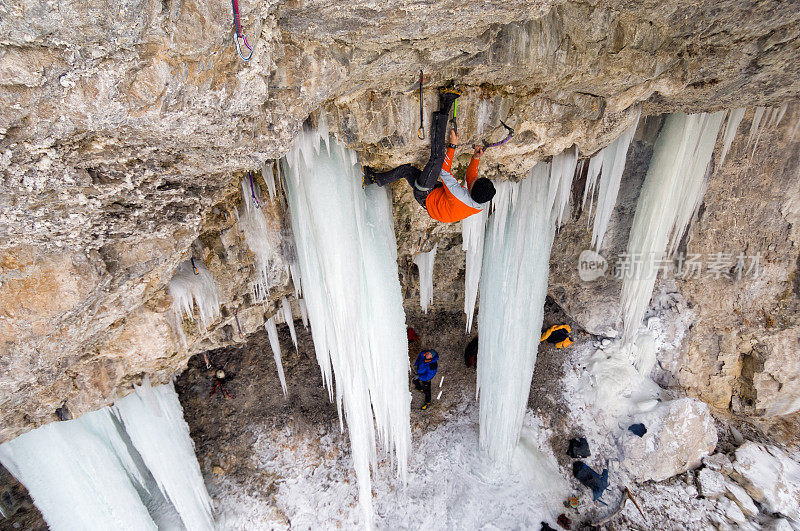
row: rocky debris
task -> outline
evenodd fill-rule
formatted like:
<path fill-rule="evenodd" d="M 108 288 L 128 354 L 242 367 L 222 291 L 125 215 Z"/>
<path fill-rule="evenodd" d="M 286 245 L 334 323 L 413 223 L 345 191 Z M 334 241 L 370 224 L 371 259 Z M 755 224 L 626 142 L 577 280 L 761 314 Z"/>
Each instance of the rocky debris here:
<path fill-rule="evenodd" d="M 800 520 L 800 463 L 775 446 L 756 443 L 749 441 L 736 450 L 733 464 L 734 470 L 733 477 L 735 481 L 741 485 L 752 498 L 772 513 L 778 513 L 794 520 Z"/>
<path fill-rule="evenodd" d="M 742 487 L 728 480 L 725 485 L 726 496 L 736 503 L 745 515 L 752 517 L 756 516 L 759 511 L 752 499 Z"/>
<path fill-rule="evenodd" d="M 700 465 L 704 457 L 713 452 L 717 444 L 717 434 L 713 419 L 707 405 L 693 398 L 682 398 L 665 403 L 652 412 L 640 416 L 636 420 L 642 420 L 648 427 L 648 431 L 642 438 L 626 432 L 621 441 L 622 467 L 638 482 L 651 481 L 662 481 Z"/>
<path fill-rule="evenodd" d="M 696 474 L 696 480 L 699 494 L 707 498 L 717 498 L 721 496 L 725 493 L 725 478 L 721 473 L 708 468 L 703 468 Z"/>
<path fill-rule="evenodd" d="M 702 461 L 703 465 L 707 468 L 714 471 L 718 471 L 726 475 L 730 475 L 733 471 L 733 467 L 730 459 L 727 454 L 721 453 L 717 453 L 704 457 Z"/>

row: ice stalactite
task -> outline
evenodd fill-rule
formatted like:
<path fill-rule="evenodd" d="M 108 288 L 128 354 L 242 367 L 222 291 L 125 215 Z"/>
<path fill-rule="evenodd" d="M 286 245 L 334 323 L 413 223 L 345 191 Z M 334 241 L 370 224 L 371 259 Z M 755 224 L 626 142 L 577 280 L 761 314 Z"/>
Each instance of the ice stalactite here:
<path fill-rule="evenodd" d="M 278 252 L 280 244 L 278 232 L 270 229 L 266 218 L 260 207 L 262 199 L 259 186 L 249 177 L 244 177 L 241 182 L 242 194 L 242 204 L 240 209 L 236 212 L 238 225 L 244 236 L 245 241 L 255 258 L 254 266 L 256 274 L 256 278 L 251 285 L 251 293 L 255 302 L 263 302 L 267 300 L 269 292 L 271 270 L 273 266 L 272 259 Z"/>
<path fill-rule="evenodd" d="M 183 344 L 186 345 L 186 339 L 182 324 L 184 316 L 194 320 L 194 305 L 197 305 L 200 327 L 204 331 L 220 314 L 220 303 L 217 288 L 212 274 L 200 260 L 195 259 L 185 261 L 179 264 L 172 278 L 168 284 L 167 290 L 172 299 L 172 307 L 176 320 L 176 326 L 177 332 Z"/>
<path fill-rule="evenodd" d="M 623 278 L 621 298 L 625 343 L 631 343 L 640 327 L 652 295 L 661 260 L 670 256 L 675 250 L 702 200 L 707 184 L 707 172 L 717 137 L 726 111 L 710 114 L 673 114 L 667 118 L 656 142 L 650 164 L 640 194 L 630 233 L 626 256 L 627 262 L 623 261 L 620 272 Z M 633 362 L 639 368 L 643 368 L 636 349 L 631 349 Z"/>
<path fill-rule="evenodd" d="M 299 299 L 298 304 L 300 308 L 302 322 L 305 329 L 308 329 L 308 317 L 307 308 L 304 299 Z"/>
<path fill-rule="evenodd" d="M 718 167 L 722 166 L 738 130 L 738 128 L 745 114 L 746 109 L 745 107 L 732 109 L 730 110 L 723 137 L 723 149 L 719 159 Z"/>
<path fill-rule="evenodd" d="M 627 153 L 637 127 L 638 117 L 636 123 L 625 131 L 613 142 L 593 157 L 590 166 L 590 171 L 596 171 L 596 164 L 593 164 L 596 157 L 602 159 L 601 166 L 602 170 L 597 187 L 598 191 L 597 198 L 597 207 L 594 217 L 591 245 L 598 251 L 600 250 L 617 198 L 625 166 Z"/>
<path fill-rule="evenodd" d="M 496 185 L 497 193 L 493 201 L 494 210 L 488 220 L 480 284 L 478 382 L 480 405 L 480 448 L 498 465 L 507 467 L 519 440 L 539 344 L 548 280 L 550 253 L 557 223 L 563 212 L 569 190 L 564 181 L 571 183 L 575 166 L 576 153 L 572 148 L 568 153 L 566 168 L 559 166 L 555 170 L 547 163 L 538 163 L 521 183 L 501 182 Z"/>
<path fill-rule="evenodd" d="M 587 211 L 587 227 L 590 222 L 594 204 L 594 197 L 598 178 L 602 167 L 603 159 L 602 150 L 590 158 L 587 170 L 587 177 L 582 202 L 582 208 Z M 588 208 L 587 205 L 587 199 L 588 201 Z"/>
<path fill-rule="evenodd" d="M 275 178 L 273 170 L 273 162 L 265 162 L 262 168 L 262 176 L 266 185 L 270 198 L 270 200 L 274 200 L 276 196 L 276 187 Z"/>
<path fill-rule="evenodd" d="M 287 387 L 282 362 L 281 349 L 274 317 L 275 316 L 268 318 L 264 325 L 273 354 L 280 382 L 285 397 L 287 394 Z"/>
<path fill-rule="evenodd" d="M 297 347 L 297 340 L 296 331 L 294 325 L 294 321 L 291 309 L 291 305 L 286 297 L 283 297 L 281 302 L 282 306 L 282 312 L 284 320 L 289 328 L 291 339 L 296 349 Z"/>
<path fill-rule="evenodd" d="M 577 165 L 578 155 L 578 150 L 576 145 L 553 157 L 550 167 L 551 181 L 557 185 L 548 189 L 548 203 L 555 203 L 557 212 L 556 222 L 558 227 L 562 226 L 564 217 L 569 217 L 569 211 L 568 207 L 571 193 L 571 186 Z"/>
<path fill-rule="evenodd" d="M 747 145 L 748 149 L 752 145 L 751 158 L 756 150 L 761 133 L 764 128 L 763 118 L 767 107 L 756 107 L 748 137 Z"/>
<path fill-rule="evenodd" d="M 205 487 L 179 401 L 172 384 L 153 387 L 147 383 L 113 405 L 69 421 L 54 422 L 22 435 L 0 446 L 0 461 L 28 490 L 48 525 L 51 529 L 117 529 L 122 530 L 161 529 L 214 529 L 210 500 Z"/>
<path fill-rule="evenodd" d="M 465 291 L 464 304 L 464 311 L 466 315 L 466 334 L 471 333 L 478 292 L 483 254 L 486 221 L 488 215 L 486 209 L 481 212 L 468 217 L 462 221 L 462 250 L 466 251 Z"/>
<path fill-rule="evenodd" d="M 283 173 L 303 286 L 303 297 L 307 307 L 317 359 L 332 398 L 335 373 L 336 401 L 342 423 L 346 421 L 350 436 L 352 456 L 359 487 L 359 499 L 365 526 L 373 526 L 371 472 L 377 465 L 376 443 L 394 456 L 398 475 L 405 483 L 410 442 L 410 394 L 408 384 L 409 367 L 404 312 L 396 260 L 397 254 L 390 197 L 386 189 L 370 186 L 364 189 L 355 153 L 320 132 L 303 132 L 298 138 L 284 161 Z"/>
<path fill-rule="evenodd" d="M 417 254 L 412 261 L 417 265 L 420 281 L 420 306 L 424 313 L 427 313 L 429 305 L 433 303 L 433 271 L 436 252 L 438 246 L 438 242 L 430 251 Z"/>
<path fill-rule="evenodd" d="M 172 383 L 153 388 L 146 379 L 141 386 L 137 386 L 132 394 L 115 404 L 114 410 L 122 421 L 126 431 L 145 464 L 152 474 L 161 490 L 173 505 L 187 528 L 193 530 L 214 529 L 211 504 L 194 451 L 194 444 L 190 436 L 189 428 L 183 418 L 183 410 Z"/>

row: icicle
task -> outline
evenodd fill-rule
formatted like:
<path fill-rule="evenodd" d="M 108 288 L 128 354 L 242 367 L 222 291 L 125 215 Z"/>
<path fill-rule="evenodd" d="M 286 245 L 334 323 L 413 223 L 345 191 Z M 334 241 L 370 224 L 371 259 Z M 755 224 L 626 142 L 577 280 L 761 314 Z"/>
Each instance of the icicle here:
<path fill-rule="evenodd" d="M 793 127 L 790 137 L 789 142 L 793 141 L 797 133 L 800 128 L 800 117 L 799 115 L 794 126 Z"/>
<path fill-rule="evenodd" d="M 262 168 L 262 176 L 266 184 L 271 201 L 275 199 L 276 193 L 275 179 L 273 169 L 273 162 L 265 162 Z"/>
<path fill-rule="evenodd" d="M 111 408 L 107 407 L 70 421 L 49 423 L 0 446 L 0 460 L 27 488 L 51 529 L 213 529 L 211 502 L 204 485 L 182 410 L 172 384 L 153 388 L 146 382 L 132 394 L 120 400 Z"/>
<path fill-rule="evenodd" d="M 587 176 L 582 203 L 582 207 L 587 211 L 587 225 L 590 221 L 593 208 L 594 196 L 597 180 L 601 170 L 603 161 L 603 150 L 601 150 L 592 157 L 591 157 L 587 171 Z M 588 200 L 588 209 L 587 206 L 587 198 Z"/>
<path fill-rule="evenodd" d="M 464 306 L 464 311 L 466 315 L 466 334 L 471 333 L 478 291 L 483 254 L 487 209 L 479 213 L 472 215 L 462 221 L 462 248 L 466 253 L 465 289 Z"/>
<path fill-rule="evenodd" d="M 731 146 L 747 108 L 741 107 L 743 108 L 737 108 L 730 110 L 727 122 L 725 127 L 725 131 L 723 139 L 723 150 L 720 156 L 720 161 L 717 167 L 721 167 Z"/>
<path fill-rule="evenodd" d="M 578 153 L 577 146 L 574 146 L 553 157 L 551 168 L 551 181 L 559 183 L 556 188 L 549 191 L 548 204 L 553 204 L 557 205 L 557 226 L 562 226 L 564 215 L 570 216 L 568 207 L 570 196 L 572 182 L 577 164 Z"/>
<path fill-rule="evenodd" d="M 595 214 L 592 236 L 592 245 L 598 252 L 601 248 L 606 230 L 616 202 L 625 165 L 627 153 L 638 124 L 638 114 L 636 123 L 628 129 L 610 145 L 602 150 L 602 172 L 599 182 L 598 191 L 597 210 Z"/>
<path fill-rule="evenodd" d="M 766 107 L 756 107 L 748 138 L 747 145 L 748 149 L 752 142 L 753 147 L 751 157 L 754 155 L 763 127 L 759 127 L 762 121 L 762 119 L 766 110 Z"/>
<path fill-rule="evenodd" d="M 305 329 L 308 329 L 308 317 L 306 305 L 304 299 L 298 299 L 298 303 L 300 308 L 302 322 Z"/>
<path fill-rule="evenodd" d="M 427 313 L 429 304 L 433 303 L 433 271 L 435 256 L 438 245 L 438 242 L 429 252 L 419 253 L 414 257 L 413 262 L 417 265 L 420 279 L 420 305 L 424 313 Z"/>
<path fill-rule="evenodd" d="M 408 358 L 404 311 L 397 267 L 397 254 L 390 197 L 386 189 L 374 187 L 363 188 L 355 154 L 333 140 L 329 140 L 329 153 L 318 150 L 322 138 L 314 132 L 304 132 L 297 139 L 284 164 L 285 186 L 309 319 L 316 353 L 325 384 L 332 396 L 335 372 L 336 400 L 341 422 L 346 418 L 355 470 L 359 486 L 359 498 L 365 525 L 371 528 L 373 516 L 370 470 L 377 466 L 376 443 L 394 454 L 399 477 L 405 482 L 410 441 L 410 395 L 408 387 Z"/>
<path fill-rule="evenodd" d="M 621 264 L 623 280 L 621 299 L 623 314 L 625 343 L 630 343 L 640 326 L 652 294 L 658 271 L 658 267 L 650 267 L 649 261 L 662 259 L 673 252 L 683 236 L 690 221 L 700 204 L 707 184 L 707 171 L 714 147 L 725 113 L 721 111 L 713 114 L 673 114 L 668 117 L 656 142 L 651 160 L 639 198 L 628 242 L 627 255 L 630 264 Z"/>
<path fill-rule="evenodd" d="M 256 184 L 251 191 L 250 182 L 248 178 L 243 178 L 241 182 L 243 200 L 241 209 L 236 212 L 238 221 L 238 225 L 244 236 L 245 241 L 249 249 L 253 252 L 255 259 L 256 280 L 251 284 L 251 290 L 254 302 L 262 302 L 268 299 L 272 266 L 272 257 L 279 253 L 280 243 L 278 231 L 271 230 L 262 210 L 256 207 L 252 195 L 260 196 L 260 190 Z"/>
<path fill-rule="evenodd" d="M 267 332 L 269 341 L 276 365 L 277 370 L 284 396 L 287 396 L 287 389 L 284 372 L 282 364 L 281 350 L 274 316 L 268 319 L 265 323 L 265 329 Z"/>
<path fill-rule="evenodd" d="M 297 349 L 297 340 L 295 327 L 290 304 L 287 298 L 283 296 L 282 301 L 282 311 L 284 319 L 289 328 L 290 333 L 293 344 Z"/>
<path fill-rule="evenodd" d="M 563 212 L 565 181 L 571 183 L 575 162 L 568 162 L 554 172 L 548 164 L 540 163 L 533 168 L 528 178 L 519 183 L 499 183 L 493 214 L 489 217 L 480 284 L 478 382 L 480 402 L 480 446 L 496 464 L 507 467 L 519 439 L 539 343 L 547 287 L 550 252 L 557 221 Z M 569 150 L 570 161 L 575 161 L 575 150 Z M 508 192 L 506 187 L 514 187 L 516 191 Z"/>
<path fill-rule="evenodd" d="M 777 117 L 774 126 L 777 127 L 781 122 L 788 108 L 788 103 L 783 103 L 778 110 Z"/>
<path fill-rule="evenodd" d="M 194 452 L 194 444 L 190 436 L 189 428 L 183 418 L 183 410 L 172 383 L 153 388 L 146 378 L 141 386 L 136 386 L 134 392 L 116 403 L 113 408 L 121 419 L 130 438 L 165 497 L 171 501 L 187 529 L 210 530 L 215 528 L 212 516 L 211 501 L 206 489 Z"/>
<path fill-rule="evenodd" d="M 220 313 L 219 308 L 220 304 L 217 288 L 213 276 L 199 259 L 181 262 L 176 269 L 175 273 L 169 283 L 167 289 L 172 299 L 172 307 L 177 323 L 177 331 L 185 347 L 186 339 L 183 330 L 182 321 L 184 316 L 194 320 L 194 305 L 197 305 L 201 330 L 203 331 L 219 317 Z"/>

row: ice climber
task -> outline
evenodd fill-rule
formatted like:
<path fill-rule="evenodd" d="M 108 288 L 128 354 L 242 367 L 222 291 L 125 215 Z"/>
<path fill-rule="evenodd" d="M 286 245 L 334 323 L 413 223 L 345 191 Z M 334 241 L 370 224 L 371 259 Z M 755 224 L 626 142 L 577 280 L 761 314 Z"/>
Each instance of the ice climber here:
<path fill-rule="evenodd" d="M 429 406 L 431 401 L 431 380 L 437 375 L 439 354 L 434 350 L 430 349 L 421 352 L 417 358 L 414 365 L 416 376 L 413 380 L 415 388 L 424 392 L 425 400 L 421 408 L 422 410 L 426 410 Z"/>
<path fill-rule="evenodd" d="M 485 209 L 495 194 L 494 184 L 487 178 L 478 178 L 478 165 L 484 149 L 481 145 L 474 145 L 474 152 L 466 173 L 466 187 L 459 184 L 452 174 L 451 166 L 459 138 L 455 130 L 449 131 L 449 143 L 445 145 L 449 112 L 452 105 L 460 94 L 450 89 L 440 92 L 440 110 L 433 113 L 433 120 L 431 140 L 431 155 L 422 171 L 411 164 L 405 164 L 386 172 L 377 172 L 369 167 L 364 167 L 364 184 L 377 184 L 381 187 L 404 178 L 412 186 L 414 197 L 433 219 L 446 223 L 457 222 Z"/>
<path fill-rule="evenodd" d="M 562 325 L 553 325 L 545 331 L 541 337 L 541 342 L 547 341 L 548 343 L 555 344 L 556 348 L 565 348 L 574 343 L 570 336 L 571 330 L 569 325 L 564 324 Z"/>

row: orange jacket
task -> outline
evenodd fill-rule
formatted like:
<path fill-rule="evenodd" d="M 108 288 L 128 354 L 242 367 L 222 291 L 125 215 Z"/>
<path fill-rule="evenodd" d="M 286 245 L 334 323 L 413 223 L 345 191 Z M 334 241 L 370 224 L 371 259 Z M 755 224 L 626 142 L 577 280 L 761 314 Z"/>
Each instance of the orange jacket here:
<path fill-rule="evenodd" d="M 467 188 L 459 185 L 452 176 L 451 169 L 454 152 L 454 148 L 448 148 L 442 170 L 442 178 L 444 185 L 431 191 L 426 200 L 426 209 L 432 218 L 445 223 L 457 222 L 483 210 L 484 205 L 480 205 L 474 202 L 469 195 L 472 185 L 478 176 L 479 159 L 472 158 L 468 167 L 466 175 Z"/>
<path fill-rule="evenodd" d="M 540 343 L 547 340 L 554 331 L 562 329 L 565 330 L 568 334 L 571 333 L 571 326 L 564 324 L 566 325 L 554 325 L 549 328 L 541 337 Z M 567 347 L 573 343 L 573 342 L 568 335 L 565 339 L 555 344 L 556 348 L 563 348 Z"/>

